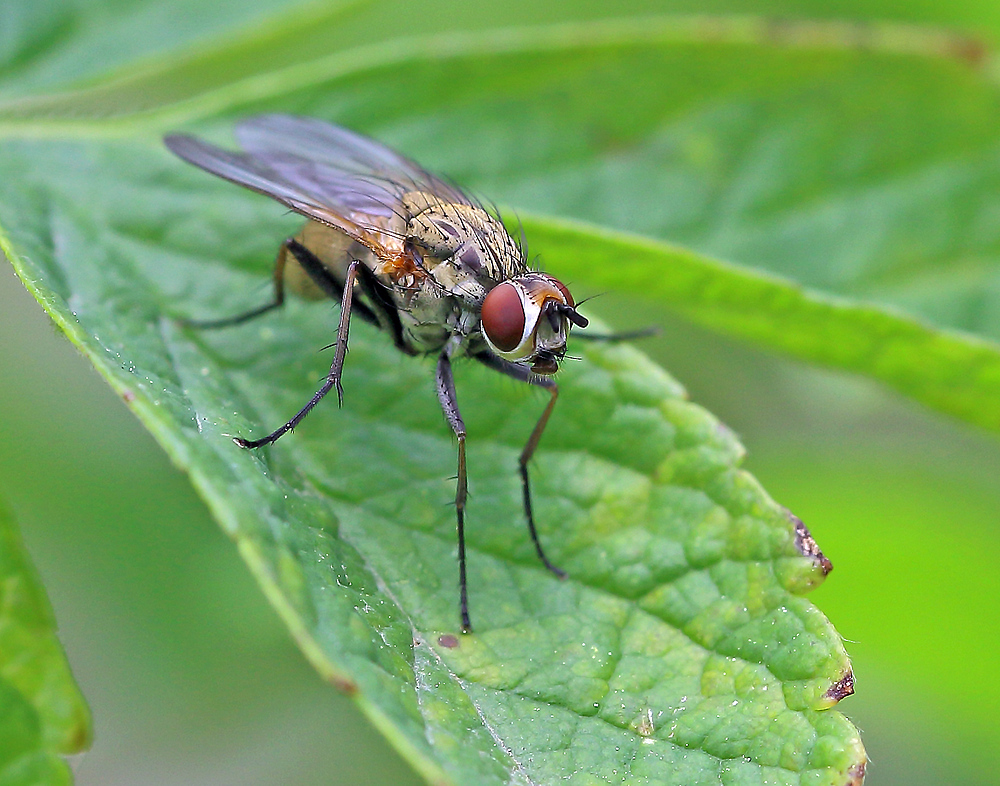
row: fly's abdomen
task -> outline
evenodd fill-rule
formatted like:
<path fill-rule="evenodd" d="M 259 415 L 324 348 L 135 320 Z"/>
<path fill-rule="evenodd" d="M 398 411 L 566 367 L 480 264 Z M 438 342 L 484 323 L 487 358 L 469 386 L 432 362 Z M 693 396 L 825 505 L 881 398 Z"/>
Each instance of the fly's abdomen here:
<path fill-rule="evenodd" d="M 355 259 L 359 259 L 371 268 L 375 264 L 373 255 L 370 250 L 340 231 L 314 221 L 308 221 L 294 238 L 318 259 L 336 281 L 342 286 L 345 279 L 347 267 Z M 284 276 L 286 289 L 305 299 L 316 300 L 325 298 L 329 295 L 320 288 L 292 254 L 286 261 Z"/>

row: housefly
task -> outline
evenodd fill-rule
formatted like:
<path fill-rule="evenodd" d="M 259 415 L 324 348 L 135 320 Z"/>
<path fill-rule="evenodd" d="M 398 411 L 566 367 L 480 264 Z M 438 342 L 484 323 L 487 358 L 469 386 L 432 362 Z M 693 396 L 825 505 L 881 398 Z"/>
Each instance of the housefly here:
<path fill-rule="evenodd" d="M 551 397 L 527 440 L 519 460 L 524 512 L 535 549 L 544 566 L 560 578 L 566 575 L 548 560 L 540 542 L 532 510 L 528 466 L 555 405 L 558 389 L 553 377 L 564 357 L 571 326 L 587 327 L 567 287 L 555 277 L 529 269 L 522 246 L 506 231 L 498 216 L 462 191 L 377 142 L 316 119 L 282 115 L 263 115 L 244 120 L 234 131 L 242 152 L 230 152 L 188 135 L 168 135 L 164 144 L 180 158 L 217 176 L 273 198 L 309 219 L 302 229 L 279 247 L 273 275 L 274 299 L 251 311 L 227 319 L 190 323 L 202 327 L 224 327 L 239 324 L 283 305 L 286 290 L 340 300 L 341 308 L 332 365 L 323 385 L 290 420 L 260 440 L 234 439 L 244 449 L 271 444 L 294 427 L 334 388 L 342 404 L 341 375 L 347 350 L 350 321 L 354 315 L 387 331 L 398 349 L 409 355 L 436 354 L 436 388 L 442 410 L 459 443 L 456 500 L 461 626 L 471 631 L 466 584 L 465 513 L 467 496 L 466 431 L 459 409 L 452 371 L 452 360 L 465 356 L 514 379 L 546 389 Z"/>

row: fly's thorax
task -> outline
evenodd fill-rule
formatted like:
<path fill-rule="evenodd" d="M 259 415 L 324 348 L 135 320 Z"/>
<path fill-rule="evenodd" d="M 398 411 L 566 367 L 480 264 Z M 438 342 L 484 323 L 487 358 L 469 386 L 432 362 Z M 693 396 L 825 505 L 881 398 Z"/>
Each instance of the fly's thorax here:
<path fill-rule="evenodd" d="M 455 336 L 467 337 L 476 332 L 478 327 L 478 308 L 473 308 L 459 298 L 444 294 L 436 285 L 425 279 L 414 296 L 408 299 L 398 313 L 409 345 L 420 353 L 433 353 L 441 350 L 449 338 Z"/>
<path fill-rule="evenodd" d="M 403 195 L 402 202 L 407 219 L 405 239 L 425 257 L 425 265 L 429 270 L 444 262 L 486 283 L 507 279 L 525 272 L 522 252 L 499 219 L 480 207 L 468 204 L 443 202 L 433 194 L 414 191 Z"/>
<path fill-rule="evenodd" d="M 513 362 L 531 363 L 533 373 L 552 374 L 558 369 L 558 364 L 565 355 L 566 343 L 571 323 L 584 327 L 588 322 L 576 312 L 574 301 L 569 291 L 559 280 L 535 271 L 500 283 L 491 290 L 483 302 L 481 313 L 482 335 L 492 351 L 500 357 Z"/>

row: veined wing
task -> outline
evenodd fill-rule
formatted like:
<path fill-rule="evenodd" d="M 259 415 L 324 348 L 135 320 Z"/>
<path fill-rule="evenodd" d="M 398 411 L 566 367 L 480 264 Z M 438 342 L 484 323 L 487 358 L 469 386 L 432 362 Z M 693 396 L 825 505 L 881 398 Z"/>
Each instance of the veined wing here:
<path fill-rule="evenodd" d="M 361 191 L 366 183 L 400 195 L 406 191 L 420 191 L 434 195 L 446 203 L 476 205 L 474 201 L 458 188 L 431 174 L 418 164 L 376 141 L 319 119 L 283 114 L 269 114 L 248 118 L 237 125 L 235 132 L 237 140 L 245 150 L 265 160 L 289 156 L 312 162 L 340 173 L 343 178 L 355 177 Z"/>
<path fill-rule="evenodd" d="M 231 152 L 191 136 L 178 134 L 165 137 L 165 145 L 182 159 L 215 175 L 275 199 L 298 213 L 344 232 L 382 257 L 402 251 L 401 231 L 404 223 L 398 216 L 400 187 L 377 179 L 368 179 L 330 164 L 305 158 L 293 151 L 274 149 L 267 151 Z"/>

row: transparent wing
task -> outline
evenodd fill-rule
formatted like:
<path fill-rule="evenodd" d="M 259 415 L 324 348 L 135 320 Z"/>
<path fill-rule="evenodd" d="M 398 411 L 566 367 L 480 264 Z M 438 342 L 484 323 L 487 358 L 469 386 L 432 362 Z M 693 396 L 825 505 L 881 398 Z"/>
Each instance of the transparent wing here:
<path fill-rule="evenodd" d="M 236 139 L 246 151 L 264 160 L 292 158 L 315 163 L 319 168 L 339 173 L 343 184 L 353 183 L 358 190 L 382 187 L 388 192 L 401 195 L 400 190 L 430 192 L 448 203 L 476 204 L 459 189 L 426 171 L 416 163 L 374 140 L 318 119 L 282 114 L 269 114 L 252 117 L 238 124 L 235 131 Z"/>
<path fill-rule="evenodd" d="M 260 146 L 246 153 L 232 152 L 187 135 L 168 135 L 164 140 L 167 148 L 186 161 L 220 177 L 273 198 L 297 212 L 338 229 L 372 249 L 379 256 L 388 256 L 401 249 L 400 233 L 403 228 L 399 213 L 400 196 L 411 186 L 352 170 L 326 161 L 306 158 L 294 140 L 283 150 L 276 139 L 268 149 Z"/>

